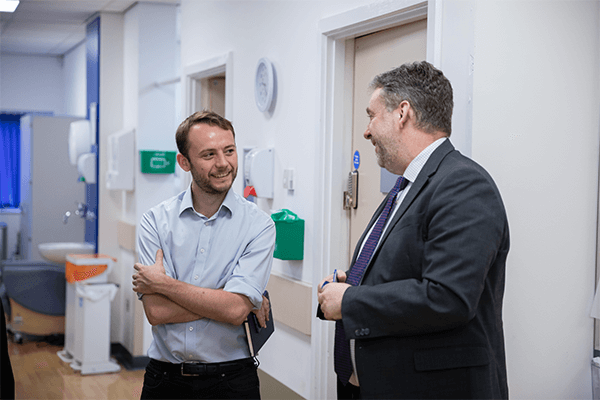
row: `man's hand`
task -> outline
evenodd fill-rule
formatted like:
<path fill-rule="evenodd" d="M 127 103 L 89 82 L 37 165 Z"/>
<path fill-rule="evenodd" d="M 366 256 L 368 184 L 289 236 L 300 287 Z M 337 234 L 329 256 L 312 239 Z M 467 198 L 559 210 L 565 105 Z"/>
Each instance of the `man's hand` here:
<path fill-rule="evenodd" d="M 262 328 L 266 328 L 266 321 L 269 321 L 270 303 L 268 299 L 264 296 L 263 295 L 262 307 L 258 310 L 254 310 L 252 311 L 257 317 L 259 324 Z"/>
<path fill-rule="evenodd" d="M 148 266 L 138 263 L 134 264 L 134 268 L 137 272 L 132 276 L 133 280 L 133 291 L 144 294 L 149 294 L 156 293 L 155 285 L 167 276 L 163 265 L 163 253 L 162 249 L 158 249 L 156 255 L 155 264 Z"/>
<path fill-rule="evenodd" d="M 335 270 L 337 280 L 335 281 L 342 283 L 346 281 L 346 275 L 344 271 L 341 271 Z M 319 286 L 319 291 L 324 287 L 326 283 L 332 283 L 333 281 L 333 274 L 330 274 L 330 275 L 320 282 L 318 288 Z"/>
<path fill-rule="evenodd" d="M 331 320 L 338 320 L 342 319 L 342 314 L 341 309 L 343 296 L 345 292 L 350 285 L 345 283 L 346 277 L 345 273 L 340 270 L 337 274 L 338 282 L 332 282 L 333 275 L 329 276 L 319 284 L 318 299 L 322 311 L 326 319 Z"/>

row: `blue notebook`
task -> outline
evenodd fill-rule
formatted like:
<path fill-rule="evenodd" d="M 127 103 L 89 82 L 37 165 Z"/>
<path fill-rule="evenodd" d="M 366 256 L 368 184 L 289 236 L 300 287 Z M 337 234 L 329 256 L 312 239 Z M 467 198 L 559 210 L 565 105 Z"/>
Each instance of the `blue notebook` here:
<path fill-rule="evenodd" d="M 250 354 L 253 357 L 257 355 L 259 351 L 274 332 L 274 323 L 272 311 L 272 303 L 270 303 L 269 318 L 266 329 L 261 327 L 256 316 L 252 311 L 249 315 L 247 319 L 244 323 Z M 269 295 L 267 291 L 265 291 L 264 296 L 270 301 Z"/>

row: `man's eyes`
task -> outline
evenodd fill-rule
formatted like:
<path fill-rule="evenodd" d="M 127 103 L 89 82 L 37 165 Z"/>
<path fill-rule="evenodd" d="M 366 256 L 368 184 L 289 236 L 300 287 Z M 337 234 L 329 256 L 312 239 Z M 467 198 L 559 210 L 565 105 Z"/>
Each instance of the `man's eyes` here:
<path fill-rule="evenodd" d="M 209 159 L 215 156 L 216 153 L 214 152 L 209 152 L 201 155 L 202 158 Z M 235 149 L 233 148 L 231 149 L 227 149 L 223 152 L 227 155 L 231 155 L 235 153 Z"/>

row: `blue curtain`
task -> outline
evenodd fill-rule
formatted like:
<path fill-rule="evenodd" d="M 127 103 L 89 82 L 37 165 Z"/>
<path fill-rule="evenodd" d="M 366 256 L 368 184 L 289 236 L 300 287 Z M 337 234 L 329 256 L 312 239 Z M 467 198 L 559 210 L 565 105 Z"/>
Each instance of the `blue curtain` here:
<path fill-rule="evenodd" d="M 21 114 L 0 114 L 0 140 L 3 145 L 0 154 L 0 208 L 18 208 L 20 201 L 20 120 Z"/>

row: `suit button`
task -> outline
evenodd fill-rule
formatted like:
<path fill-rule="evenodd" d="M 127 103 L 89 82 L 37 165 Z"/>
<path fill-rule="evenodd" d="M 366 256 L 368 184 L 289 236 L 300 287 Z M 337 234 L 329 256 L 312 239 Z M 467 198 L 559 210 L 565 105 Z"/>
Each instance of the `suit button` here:
<path fill-rule="evenodd" d="M 370 334 L 370 332 L 369 328 L 365 328 L 364 330 L 364 334 L 365 336 Z"/>
<path fill-rule="evenodd" d="M 357 336 L 361 336 L 361 331 L 360 329 L 356 329 L 355 331 L 355 335 Z"/>

